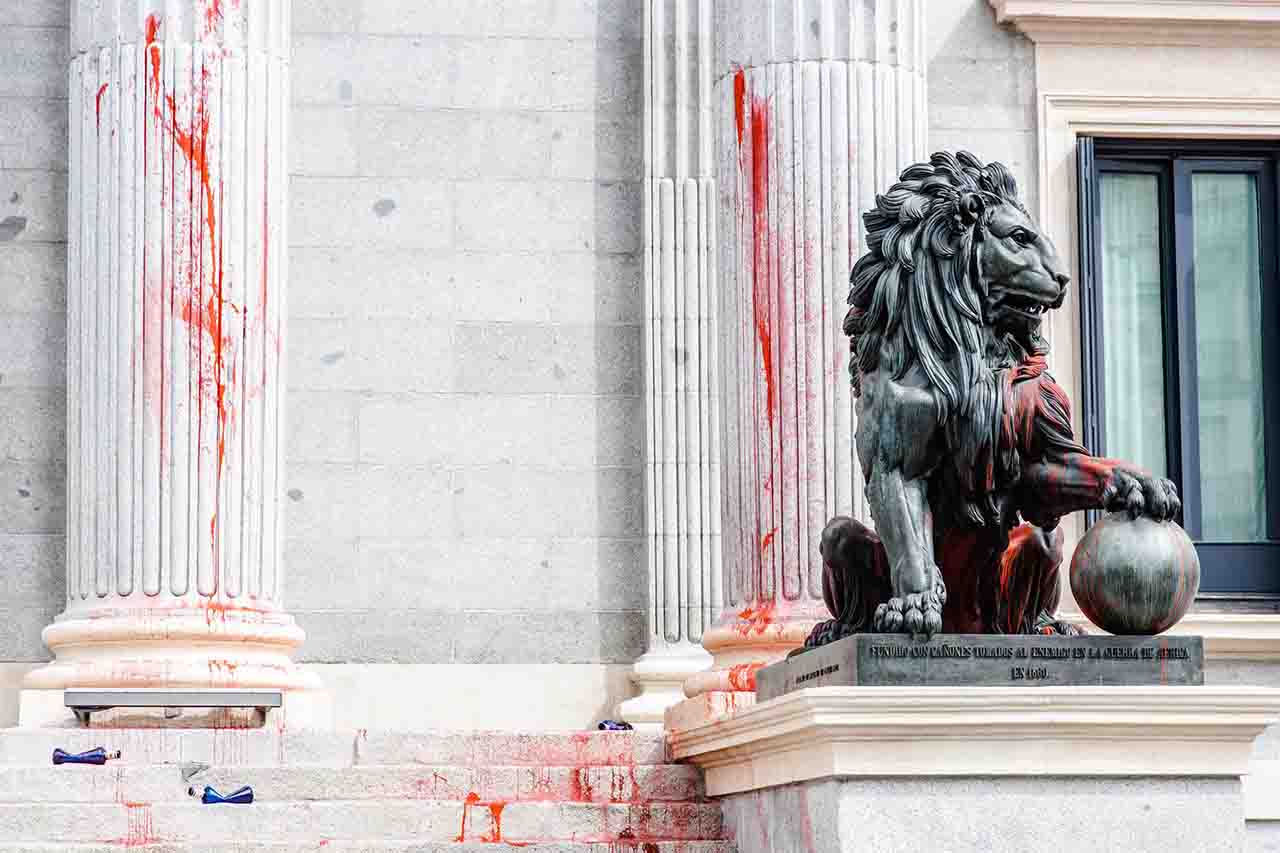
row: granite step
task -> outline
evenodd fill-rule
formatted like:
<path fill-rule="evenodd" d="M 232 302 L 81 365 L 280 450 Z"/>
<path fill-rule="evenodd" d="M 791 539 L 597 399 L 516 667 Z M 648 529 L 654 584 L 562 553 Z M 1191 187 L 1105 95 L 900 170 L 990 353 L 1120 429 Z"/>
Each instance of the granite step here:
<path fill-rule="evenodd" d="M 55 746 L 75 753 L 99 746 L 123 752 L 119 763 L 130 765 L 176 764 L 194 760 L 217 766 L 328 766 L 425 764 L 470 767 L 505 766 L 546 766 L 587 767 L 667 764 L 669 759 L 664 736 L 629 732 L 599 732 L 522 733 L 506 731 L 449 732 L 279 731 L 272 729 L 10 729 L 0 730 L 0 764 L 47 765 Z"/>
<path fill-rule="evenodd" d="M 432 800 L 351 800 L 263 802 L 239 806 L 204 806 L 197 801 L 144 803 L 0 803 L 0 838 L 9 843 L 75 842 L 140 846 L 151 842 L 207 843 L 259 839 L 296 843 L 341 839 L 386 840 L 413 839 L 425 842 L 474 841 L 525 843 L 576 841 L 606 842 L 621 841 L 723 840 L 722 812 L 716 803 L 603 804 L 568 802 L 505 802 L 469 797 L 464 802 Z"/>
<path fill-rule="evenodd" d="M 62 765 L 25 766 L 0 765 L 0 803 L 58 803 L 183 802 L 190 784 L 201 790 L 205 784 L 225 793 L 247 784 L 253 787 L 258 801 L 418 799 L 463 801 L 472 794 L 484 801 L 558 801 L 588 803 L 686 802 L 701 799 L 703 792 L 699 771 L 690 765 L 642 765 L 573 767 L 417 765 L 363 765 L 348 767 L 212 767 L 186 783 L 177 765 L 144 766 L 110 763 L 104 766 Z"/>
<path fill-rule="evenodd" d="M 123 849 L 134 853 L 494 853 L 494 842 L 458 842 L 321 840 L 308 842 L 243 841 L 188 844 L 179 843 L 103 844 L 45 843 L 0 844 L 0 853 L 118 853 Z M 522 853 L 737 853 L 734 844 L 728 841 L 656 841 L 621 840 L 609 842 L 563 842 L 537 843 L 519 847 Z"/>

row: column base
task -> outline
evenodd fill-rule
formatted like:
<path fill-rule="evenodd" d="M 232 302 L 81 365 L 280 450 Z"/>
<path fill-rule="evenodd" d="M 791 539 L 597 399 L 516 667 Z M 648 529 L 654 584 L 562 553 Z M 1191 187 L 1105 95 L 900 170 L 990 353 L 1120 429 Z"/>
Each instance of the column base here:
<path fill-rule="evenodd" d="M 284 690 L 315 690 L 321 686 L 318 677 L 295 664 L 290 656 L 306 636 L 290 616 L 277 609 L 262 609 L 206 599 L 191 603 L 179 599 L 179 606 L 79 608 L 61 615 L 41 635 L 56 660 L 25 675 L 23 688 L 60 691 L 66 687 L 166 688 L 272 688 Z"/>
<path fill-rule="evenodd" d="M 684 694 L 691 698 L 710 692 L 755 692 L 755 671 L 765 666 L 783 660 L 789 652 L 802 646 L 815 626 L 828 617 L 821 601 L 804 601 L 782 605 L 766 603 L 728 614 L 704 634 L 703 646 L 713 657 L 712 669 L 689 676 L 684 683 Z"/>
<path fill-rule="evenodd" d="M 706 670 L 712 665 L 712 656 L 700 647 L 689 644 L 666 646 L 645 653 L 636 663 L 631 677 L 641 690 L 638 695 L 619 704 L 616 711 L 618 718 L 632 724 L 637 730 L 657 732 L 663 729 L 665 712 L 673 705 L 686 699 L 682 688 L 686 679 L 695 674 Z"/>

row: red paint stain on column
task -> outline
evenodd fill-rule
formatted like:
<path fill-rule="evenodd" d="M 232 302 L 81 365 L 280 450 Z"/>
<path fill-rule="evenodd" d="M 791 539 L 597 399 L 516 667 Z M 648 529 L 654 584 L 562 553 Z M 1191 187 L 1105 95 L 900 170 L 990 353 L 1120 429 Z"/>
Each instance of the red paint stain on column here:
<path fill-rule="evenodd" d="M 772 231 L 768 215 L 768 197 L 770 180 L 768 151 L 772 120 L 768 99 L 758 97 L 749 91 L 744 70 L 740 68 L 734 75 L 735 126 L 739 151 L 739 168 L 751 183 L 751 207 L 748 224 L 752 235 L 752 320 L 754 333 L 760 352 L 765 389 L 765 416 L 771 451 L 777 445 L 776 424 L 779 408 L 778 380 L 775 348 L 778 344 L 772 324 L 770 302 L 773 295 L 770 283 L 769 269 L 771 261 L 776 267 L 778 258 L 770 256 Z M 760 536 L 760 551 L 763 558 L 773 544 L 777 527 Z M 772 457 L 762 486 L 766 493 L 773 494 Z M 746 128 L 748 114 L 750 119 L 749 141 Z M 749 142 L 749 149 L 744 149 L 744 143 Z"/>
<path fill-rule="evenodd" d="M 756 688 L 756 673 L 766 664 L 762 663 L 749 663 L 731 666 L 727 674 L 729 683 L 735 691 L 753 692 Z"/>
<path fill-rule="evenodd" d="M 101 112 L 102 100 L 108 89 L 109 85 L 108 83 L 103 83 L 98 90 L 95 101 L 96 121 L 96 126 L 100 129 Z"/>

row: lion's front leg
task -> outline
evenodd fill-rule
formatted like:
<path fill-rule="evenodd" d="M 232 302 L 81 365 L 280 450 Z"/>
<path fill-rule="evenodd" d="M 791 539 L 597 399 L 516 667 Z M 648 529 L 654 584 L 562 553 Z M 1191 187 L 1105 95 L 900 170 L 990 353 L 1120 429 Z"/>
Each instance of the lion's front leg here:
<path fill-rule="evenodd" d="M 927 483 L 921 478 L 905 479 L 900 469 L 883 470 L 878 465 L 870 477 L 868 497 L 878 530 L 889 557 L 893 597 L 886 603 L 879 605 L 873 617 L 873 631 L 931 636 L 942 628 L 942 609 L 946 596 L 942 575 L 933 558 L 932 515 L 927 499 Z"/>
<path fill-rule="evenodd" d="M 867 498 L 888 560 L 892 598 L 877 608 L 872 620 L 872 631 L 929 635 L 940 631 L 946 593 L 942 575 L 934 560 L 932 512 L 928 502 L 927 481 L 939 459 L 935 436 L 938 429 L 937 406 L 924 378 L 910 374 L 899 381 L 888 378 L 888 371 L 877 371 L 864 378 L 863 392 L 858 403 L 857 448 L 867 476 Z"/>
<path fill-rule="evenodd" d="M 1133 518 L 1142 515 L 1159 520 L 1173 519 L 1181 511 L 1181 503 L 1174 483 L 1128 463 L 1081 453 L 1067 453 L 1060 458 L 1037 462 L 1024 468 L 1020 485 L 1023 497 L 1020 503 L 1024 517 L 1042 526 L 1054 527 L 1058 518 L 1071 512 L 1092 509 L 1128 512 Z"/>

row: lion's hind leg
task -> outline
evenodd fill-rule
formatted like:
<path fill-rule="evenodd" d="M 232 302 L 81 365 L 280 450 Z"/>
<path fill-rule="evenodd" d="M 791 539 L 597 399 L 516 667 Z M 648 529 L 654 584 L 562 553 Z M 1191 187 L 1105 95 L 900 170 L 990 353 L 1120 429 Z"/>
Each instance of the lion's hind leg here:
<path fill-rule="evenodd" d="M 1060 528 L 1049 531 L 1025 522 L 1010 532 L 1008 545 L 1000 558 L 996 571 L 993 632 L 1015 634 L 1035 633 L 1072 635 L 1082 633 L 1077 627 L 1054 618 L 1060 599 L 1060 571 L 1063 555 L 1063 534 Z"/>
<path fill-rule="evenodd" d="M 888 562 L 883 543 L 872 530 L 856 520 L 846 516 L 837 516 L 828 523 L 822 533 L 820 549 L 823 560 L 823 598 L 834 618 L 816 625 L 804 644 L 806 648 L 816 647 L 871 628 L 871 617 L 877 607 L 891 596 Z"/>

